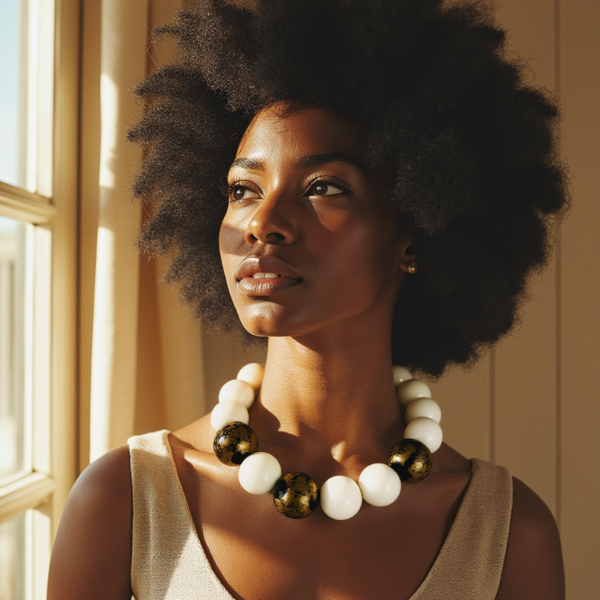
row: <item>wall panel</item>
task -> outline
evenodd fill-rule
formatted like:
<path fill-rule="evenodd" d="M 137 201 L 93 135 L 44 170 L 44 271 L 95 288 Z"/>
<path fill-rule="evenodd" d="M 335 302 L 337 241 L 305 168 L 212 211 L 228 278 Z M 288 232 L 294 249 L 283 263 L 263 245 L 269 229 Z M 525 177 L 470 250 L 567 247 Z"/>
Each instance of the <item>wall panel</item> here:
<path fill-rule="evenodd" d="M 569 598 L 573 600 L 600 598 L 600 463 L 599 455 L 600 389 L 597 381 L 600 370 L 600 26 L 600 3 L 593 0 L 562 0 L 560 4 L 560 72 L 564 101 L 565 118 L 562 128 L 563 151 L 568 158 L 573 174 L 573 209 L 562 228 L 561 361 L 561 477 L 560 494 L 561 530 L 567 575 Z"/>
<path fill-rule="evenodd" d="M 529 298 L 522 311 L 521 322 L 513 332 L 498 345 L 496 352 L 495 392 L 496 400 L 495 439 L 495 460 L 500 464 L 510 465 L 512 473 L 528 484 L 554 510 L 556 497 L 556 410 L 557 402 L 556 379 L 556 267 L 554 259 L 543 275 L 534 278 L 529 289 Z M 556 31 L 554 0 L 531 0 L 525 3 L 518 0 L 504 0 L 497 11 L 498 20 L 510 31 L 510 51 L 529 63 L 532 70 L 528 79 L 533 83 L 555 91 L 556 73 L 555 51 Z M 536 432 L 536 444 L 530 444 L 532 430 Z"/>

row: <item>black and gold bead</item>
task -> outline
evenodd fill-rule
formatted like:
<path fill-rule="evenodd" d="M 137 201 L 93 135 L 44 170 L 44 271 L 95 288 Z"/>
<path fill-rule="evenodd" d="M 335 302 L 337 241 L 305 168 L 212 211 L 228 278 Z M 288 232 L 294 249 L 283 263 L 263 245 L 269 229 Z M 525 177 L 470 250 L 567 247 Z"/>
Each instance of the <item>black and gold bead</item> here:
<path fill-rule="evenodd" d="M 433 464 L 431 452 L 422 442 L 412 439 L 404 439 L 393 446 L 388 457 L 388 464 L 398 475 L 403 482 L 414 483 L 422 481 L 430 472 Z"/>
<path fill-rule="evenodd" d="M 247 425 L 241 422 L 236 421 L 227 423 L 216 433 L 213 443 L 213 448 L 216 455 L 221 462 L 227 465 L 232 466 L 240 465 L 248 456 L 254 453 L 258 450 L 259 444 L 258 439 L 254 431 Z"/>
<path fill-rule="evenodd" d="M 280 478 L 273 489 L 274 502 L 277 509 L 280 513 L 290 518 L 297 519 L 303 518 L 309 516 L 316 509 L 319 504 L 319 491 L 315 480 L 305 473 L 289 473 Z"/>

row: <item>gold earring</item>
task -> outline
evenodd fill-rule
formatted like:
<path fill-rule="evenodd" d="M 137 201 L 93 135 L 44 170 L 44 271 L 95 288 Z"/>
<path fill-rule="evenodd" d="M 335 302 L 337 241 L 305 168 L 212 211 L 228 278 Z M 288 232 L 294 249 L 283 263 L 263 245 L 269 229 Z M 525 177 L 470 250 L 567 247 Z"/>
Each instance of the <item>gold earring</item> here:
<path fill-rule="evenodd" d="M 417 272 L 418 270 L 418 266 L 416 262 L 411 262 L 408 266 L 408 273 L 413 274 Z"/>

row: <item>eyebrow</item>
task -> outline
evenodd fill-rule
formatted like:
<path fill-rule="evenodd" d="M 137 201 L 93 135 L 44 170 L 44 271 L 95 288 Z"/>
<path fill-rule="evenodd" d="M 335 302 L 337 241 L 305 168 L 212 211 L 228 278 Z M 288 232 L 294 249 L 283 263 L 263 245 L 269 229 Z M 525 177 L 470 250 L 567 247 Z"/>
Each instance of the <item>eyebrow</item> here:
<path fill-rule="evenodd" d="M 350 154 L 343 152 L 328 153 L 304 156 L 297 161 L 298 168 L 305 168 L 319 166 L 332 162 L 343 162 L 356 167 L 366 173 L 366 168 L 356 159 Z M 265 169 L 265 165 L 263 161 L 250 158 L 238 158 L 233 161 L 230 168 L 237 166 L 250 170 L 261 171 Z"/>

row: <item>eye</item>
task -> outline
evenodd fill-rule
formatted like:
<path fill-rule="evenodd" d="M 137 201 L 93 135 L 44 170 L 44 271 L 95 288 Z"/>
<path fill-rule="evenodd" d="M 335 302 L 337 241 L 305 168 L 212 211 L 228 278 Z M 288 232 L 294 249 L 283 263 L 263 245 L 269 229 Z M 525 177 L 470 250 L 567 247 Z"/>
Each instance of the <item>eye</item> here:
<path fill-rule="evenodd" d="M 239 184 L 228 185 L 228 196 L 231 202 L 236 202 L 259 198 L 259 196 L 256 192 L 249 188 Z"/>
<path fill-rule="evenodd" d="M 324 196 L 338 195 L 348 191 L 344 188 L 338 185 L 335 185 L 329 182 L 323 181 L 319 181 L 312 185 L 310 189 L 311 195 Z"/>

